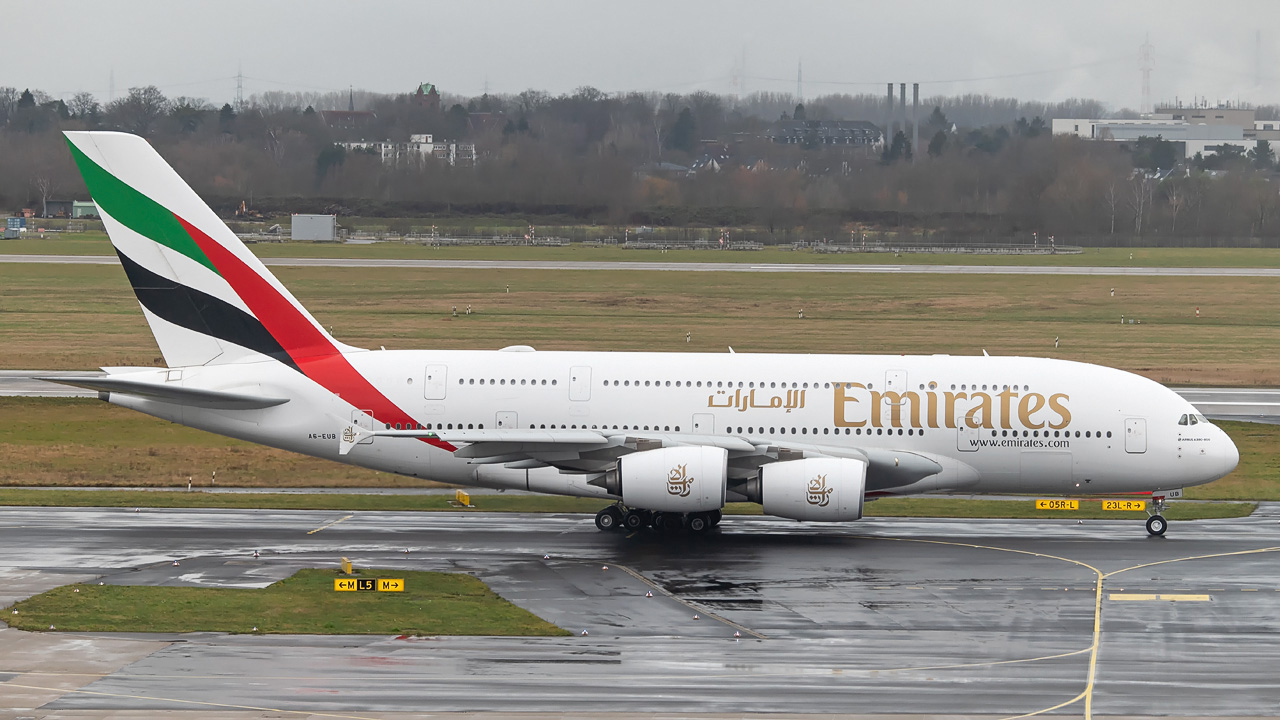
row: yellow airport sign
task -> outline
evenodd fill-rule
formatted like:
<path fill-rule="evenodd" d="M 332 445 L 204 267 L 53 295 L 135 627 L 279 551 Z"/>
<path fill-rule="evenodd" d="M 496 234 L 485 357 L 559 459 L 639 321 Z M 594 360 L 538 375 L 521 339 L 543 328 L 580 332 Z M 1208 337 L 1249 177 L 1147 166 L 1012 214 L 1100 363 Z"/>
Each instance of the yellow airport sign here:
<path fill-rule="evenodd" d="M 1109 511 L 1143 511 L 1147 508 L 1145 501 L 1139 500 L 1104 500 L 1102 503 L 1103 509 Z"/>
<path fill-rule="evenodd" d="M 347 592 L 368 592 L 372 591 L 389 592 L 403 592 L 405 588 L 405 581 L 401 578 L 335 578 L 334 583 L 334 591 Z"/>
<path fill-rule="evenodd" d="M 1035 504 L 1036 510 L 1079 510 L 1079 501 L 1066 499 L 1036 499 Z"/>
<path fill-rule="evenodd" d="M 334 591 L 375 591 L 377 588 L 377 580 L 372 578 L 338 578 L 334 580 Z"/>

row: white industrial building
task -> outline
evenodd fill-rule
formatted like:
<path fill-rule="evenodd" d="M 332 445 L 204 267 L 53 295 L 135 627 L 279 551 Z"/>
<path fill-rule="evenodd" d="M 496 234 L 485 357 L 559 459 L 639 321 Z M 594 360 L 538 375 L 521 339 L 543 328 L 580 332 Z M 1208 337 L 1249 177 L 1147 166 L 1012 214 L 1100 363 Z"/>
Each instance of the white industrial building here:
<path fill-rule="evenodd" d="M 476 158 L 475 144 L 469 143 L 461 143 L 454 141 L 444 141 L 436 142 L 431 134 L 412 134 L 408 142 L 384 141 L 353 141 L 337 143 L 348 151 L 363 151 L 379 156 L 384 164 L 394 165 L 403 160 L 412 163 L 417 163 L 433 158 L 454 166 L 460 163 L 464 165 L 473 165 Z"/>
<path fill-rule="evenodd" d="M 292 214 L 291 219 L 291 240 L 301 242 L 332 242 L 338 240 L 338 230 L 336 216 L 331 214 Z"/>
<path fill-rule="evenodd" d="M 1157 137 L 1183 145 L 1184 158 L 1192 158 L 1198 153 L 1205 155 L 1215 154 L 1220 145 L 1235 145 L 1246 151 L 1256 148 L 1258 139 L 1280 140 L 1280 121 L 1256 121 L 1254 110 L 1231 107 L 1203 108 L 1159 107 L 1156 112 L 1137 119 L 1053 119 L 1052 130 L 1055 135 L 1074 135 L 1083 138 L 1104 141 L 1131 142 L 1143 137 Z"/>

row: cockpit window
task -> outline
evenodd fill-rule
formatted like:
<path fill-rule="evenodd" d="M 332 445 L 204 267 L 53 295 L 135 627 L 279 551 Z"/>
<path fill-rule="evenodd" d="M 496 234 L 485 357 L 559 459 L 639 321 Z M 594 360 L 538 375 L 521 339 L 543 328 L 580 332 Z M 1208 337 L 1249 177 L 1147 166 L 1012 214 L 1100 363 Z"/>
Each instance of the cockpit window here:
<path fill-rule="evenodd" d="M 1199 422 L 1196 415 L 1192 413 L 1189 417 L 1189 423 L 1190 425 L 1194 425 L 1198 423 Z"/>
<path fill-rule="evenodd" d="M 1183 414 L 1178 421 L 1178 425 L 1185 426 L 1189 424 L 1189 414 Z"/>

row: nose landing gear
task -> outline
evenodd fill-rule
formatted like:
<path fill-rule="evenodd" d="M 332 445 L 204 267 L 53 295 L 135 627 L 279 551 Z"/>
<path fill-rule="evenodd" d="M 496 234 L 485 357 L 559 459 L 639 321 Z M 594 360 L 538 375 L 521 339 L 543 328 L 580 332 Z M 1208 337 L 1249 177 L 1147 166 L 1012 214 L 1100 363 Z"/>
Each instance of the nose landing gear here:
<path fill-rule="evenodd" d="M 1168 527 L 1168 523 L 1163 514 L 1166 508 L 1164 496 L 1153 496 L 1150 515 L 1146 523 L 1147 532 L 1154 537 L 1163 537 Z"/>

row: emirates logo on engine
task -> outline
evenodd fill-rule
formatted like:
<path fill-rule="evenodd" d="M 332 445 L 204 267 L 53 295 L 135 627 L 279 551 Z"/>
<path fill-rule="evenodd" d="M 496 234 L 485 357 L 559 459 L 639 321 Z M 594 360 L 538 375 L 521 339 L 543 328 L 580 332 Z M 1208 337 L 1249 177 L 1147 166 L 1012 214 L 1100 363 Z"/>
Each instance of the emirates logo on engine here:
<path fill-rule="evenodd" d="M 833 488 L 827 485 L 826 474 L 816 476 L 808 482 L 806 501 L 811 505 L 818 507 L 824 507 L 828 506 Z"/>
<path fill-rule="evenodd" d="M 670 469 L 667 481 L 667 492 L 671 495 L 683 498 L 689 496 L 694 478 L 687 475 L 687 465 L 680 465 Z"/>

